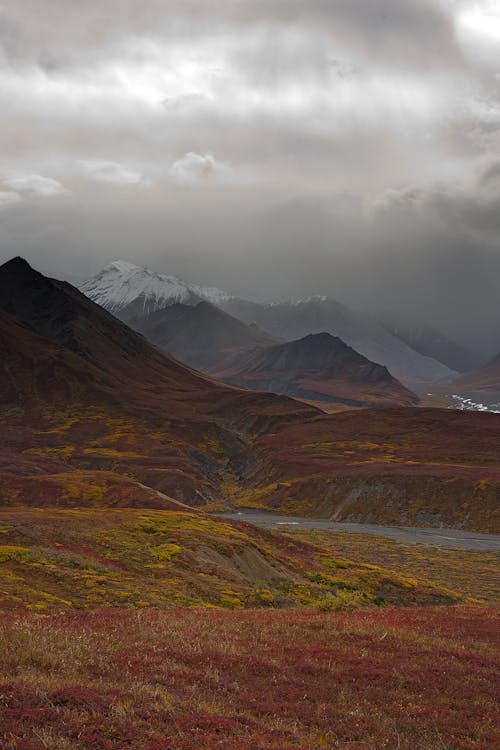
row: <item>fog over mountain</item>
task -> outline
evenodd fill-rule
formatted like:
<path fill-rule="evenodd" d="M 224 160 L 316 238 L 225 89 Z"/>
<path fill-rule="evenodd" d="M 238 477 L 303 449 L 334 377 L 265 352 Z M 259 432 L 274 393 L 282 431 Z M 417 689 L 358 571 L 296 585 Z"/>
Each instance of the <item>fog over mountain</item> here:
<path fill-rule="evenodd" d="M 0 262 L 19 254 L 46 273 L 75 280 L 92 276 L 117 257 L 204 286 L 218 287 L 239 296 L 271 300 L 325 293 L 354 308 L 379 314 L 436 328 L 462 345 L 487 354 L 500 350 L 498 282 L 500 271 L 500 8 L 496 0 L 273 0 L 231 1 L 89 0 L 84 5 L 57 0 L 5 0 L 0 4 Z"/>

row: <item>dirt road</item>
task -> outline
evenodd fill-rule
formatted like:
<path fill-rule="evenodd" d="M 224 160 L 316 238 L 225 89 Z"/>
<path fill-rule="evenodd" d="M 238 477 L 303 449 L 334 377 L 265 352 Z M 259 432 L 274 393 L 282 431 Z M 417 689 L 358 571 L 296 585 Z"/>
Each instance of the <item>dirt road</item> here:
<path fill-rule="evenodd" d="M 500 550 L 500 535 L 484 534 L 477 532 L 469 532 L 455 529 L 384 526 L 369 524 L 332 522 L 326 519 L 305 518 L 293 516 L 288 516 L 250 509 L 241 509 L 235 512 L 216 514 L 216 515 L 244 521 L 260 526 L 277 530 L 294 529 L 310 529 L 328 531 L 341 531 L 353 533 L 371 534 L 388 537 L 404 543 L 413 543 L 430 545 L 439 547 L 478 550 Z"/>

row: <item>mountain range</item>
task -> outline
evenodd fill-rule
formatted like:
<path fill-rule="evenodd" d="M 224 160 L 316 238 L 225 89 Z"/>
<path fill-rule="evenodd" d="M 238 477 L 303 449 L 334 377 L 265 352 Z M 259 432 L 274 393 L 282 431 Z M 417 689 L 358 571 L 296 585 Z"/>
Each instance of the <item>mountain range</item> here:
<path fill-rule="evenodd" d="M 351 310 L 344 305 L 328 297 L 316 297 L 296 302 L 283 302 L 275 304 L 261 305 L 235 299 L 226 300 L 221 303 L 224 309 L 247 323 L 254 322 L 272 335 L 289 341 L 302 338 L 311 333 L 329 333 L 340 338 L 348 345 L 371 361 L 387 367 L 391 374 L 412 390 L 424 391 L 431 382 L 452 379 L 457 374 L 437 360 L 424 356 L 412 349 L 398 337 L 392 334 L 375 319 L 365 314 Z"/>
<path fill-rule="evenodd" d="M 289 341 L 301 339 L 312 333 L 328 333 L 337 337 L 372 362 L 385 366 L 395 378 L 412 390 L 425 391 L 431 383 L 453 379 L 458 373 L 441 362 L 418 352 L 369 315 L 357 312 L 328 297 L 317 297 L 297 302 L 284 302 L 276 304 L 263 304 L 238 298 L 216 289 L 191 285 L 175 277 L 165 276 L 123 261 L 115 261 L 81 286 L 81 290 L 93 300 L 136 328 L 142 325 L 139 321 L 151 313 L 177 303 L 195 305 L 201 301 L 209 301 L 247 325 L 254 325 L 274 339 Z"/>
<path fill-rule="evenodd" d="M 407 405 L 416 403 L 418 398 L 391 376 L 387 369 L 368 360 L 330 334 L 314 334 L 293 342 L 278 342 L 253 325 L 247 325 L 207 301 L 195 305 L 173 304 L 132 322 L 134 328 L 144 334 L 152 343 L 169 352 L 184 363 L 210 374 L 225 382 L 249 389 L 267 391 L 323 402 L 334 402 L 359 406 L 372 406 L 378 404 Z"/>
<path fill-rule="evenodd" d="M 204 376 L 171 358 L 67 283 L 45 277 L 18 258 L 0 266 L 0 504 L 5 506 L 136 507 L 178 508 L 180 503 L 202 507 L 261 507 L 349 520 L 394 524 L 443 525 L 493 531 L 499 528 L 500 465 L 497 448 L 500 437 L 499 415 L 413 407 L 372 408 L 327 415 L 320 410 L 290 397 L 241 390 Z"/>
<path fill-rule="evenodd" d="M 412 349 L 425 356 L 438 360 L 453 370 L 462 373 L 480 367 L 484 362 L 484 357 L 477 353 L 459 345 L 441 332 L 428 325 L 419 324 L 409 321 L 401 321 L 400 316 L 388 315 L 381 322 L 388 331 L 402 340 Z"/>

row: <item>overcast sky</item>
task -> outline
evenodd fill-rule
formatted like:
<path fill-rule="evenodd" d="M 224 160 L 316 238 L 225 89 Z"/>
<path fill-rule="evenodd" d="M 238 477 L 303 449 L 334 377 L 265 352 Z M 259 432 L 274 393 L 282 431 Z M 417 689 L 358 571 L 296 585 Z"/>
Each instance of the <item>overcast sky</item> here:
<path fill-rule="evenodd" d="M 88 276 L 118 257 L 240 294 L 266 298 L 330 294 L 350 304 L 426 320 L 471 343 L 500 350 L 500 2 L 496 0 L 100 0 L 0 0 L 0 261 L 19 253 L 46 273 L 73 278 Z"/>

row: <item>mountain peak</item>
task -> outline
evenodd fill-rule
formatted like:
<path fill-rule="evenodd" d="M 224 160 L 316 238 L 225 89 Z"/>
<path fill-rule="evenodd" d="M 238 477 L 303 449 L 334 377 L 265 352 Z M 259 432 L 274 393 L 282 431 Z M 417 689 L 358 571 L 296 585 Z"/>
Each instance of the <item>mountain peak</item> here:
<path fill-rule="evenodd" d="M 341 339 L 326 332 L 309 334 L 297 340 L 268 346 L 251 351 L 242 357 L 236 357 L 223 374 L 223 379 L 231 384 L 259 390 L 267 390 L 300 398 L 319 401 L 335 401 L 356 406 L 377 405 L 409 405 L 417 403 L 417 397 L 390 374 L 386 367 L 371 361 L 353 349 Z"/>
<path fill-rule="evenodd" d="M 316 344 L 324 345 L 333 342 L 337 342 L 341 341 L 339 338 L 327 332 L 323 331 L 324 332 L 311 333 L 302 338 L 301 340 Z"/>
<path fill-rule="evenodd" d="M 107 266 L 102 270 L 104 271 L 115 270 L 119 272 L 126 273 L 141 270 L 141 267 L 127 261 L 119 259 L 114 261 L 113 261 Z"/>
<path fill-rule="evenodd" d="M 7 273 L 12 274 L 19 276 L 33 274 L 37 273 L 25 259 L 20 256 L 16 256 L 6 262 L 0 266 L 0 270 L 3 274 Z"/>
<path fill-rule="evenodd" d="M 94 301 L 125 321 L 130 321 L 176 303 L 193 305 L 203 300 L 216 303 L 229 299 L 229 295 L 218 289 L 194 285 L 174 276 L 170 276 L 121 260 L 115 260 L 81 286 L 81 291 Z"/>

